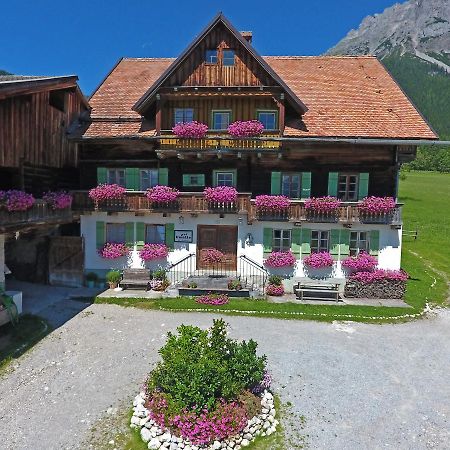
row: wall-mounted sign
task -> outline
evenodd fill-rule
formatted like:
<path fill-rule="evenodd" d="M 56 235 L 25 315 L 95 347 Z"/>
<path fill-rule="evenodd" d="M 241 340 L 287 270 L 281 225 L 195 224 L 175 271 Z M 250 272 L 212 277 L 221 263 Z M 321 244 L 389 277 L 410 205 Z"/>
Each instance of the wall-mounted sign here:
<path fill-rule="evenodd" d="M 188 243 L 192 243 L 193 241 L 193 231 L 191 230 L 175 230 L 174 240 L 175 242 Z"/>

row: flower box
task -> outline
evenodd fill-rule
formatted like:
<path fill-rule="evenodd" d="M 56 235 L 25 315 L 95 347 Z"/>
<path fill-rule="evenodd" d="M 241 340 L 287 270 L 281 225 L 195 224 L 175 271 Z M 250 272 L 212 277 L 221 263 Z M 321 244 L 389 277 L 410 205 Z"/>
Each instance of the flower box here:
<path fill-rule="evenodd" d="M 320 269 L 332 267 L 334 262 L 332 257 L 329 252 L 315 252 L 317 253 L 312 253 L 306 257 L 303 261 L 304 265 L 310 268 L 315 269 Z"/>
<path fill-rule="evenodd" d="M 181 122 L 176 124 L 172 129 L 173 133 L 178 137 L 183 138 L 198 138 L 196 139 L 204 138 L 208 130 L 208 125 L 204 124 L 197 121 L 193 121 L 189 122 Z"/>
<path fill-rule="evenodd" d="M 236 203 L 238 196 L 238 192 L 234 187 L 228 186 L 218 186 L 216 187 L 209 187 L 205 188 L 204 193 L 205 198 L 208 202 L 208 208 L 212 210 L 236 210 Z"/>
<path fill-rule="evenodd" d="M 358 209 L 361 221 L 370 222 L 380 222 L 382 223 L 389 220 L 391 218 L 396 206 L 395 198 L 391 197 L 379 197 L 371 196 L 363 199 L 358 205 Z"/>
<path fill-rule="evenodd" d="M 34 196 L 23 191 L 17 190 L 9 190 L 7 191 L 0 191 L 0 206 L 3 206 L 9 212 L 13 212 L 26 211 L 32 208 L 35 202 Z"/>
<path fill-rule="evenodd" d="M 144 261 L 148 261 L 167 258 L 169 251 L 168 247 L 164 244 L 145 244 L 139 251 L 140 258 Z"/>
<path fill-rule="evenodd" d="M 162 186 L 158 185 L 154 187 L 147 190 L 146 195 L 152 204 L 152 208 L 157 209 L 165 209 L 170 208 L 175 210 L 179 207 L 177 200 L 180 194 L 180 193 L 177 189 L 166 186 Z"/>
<path fill-rule="evenodd" d="M 279 268 L 294 267 L 296 263 L 296 259 L 294 255 L 289 251 L 287 252 L 273 252 L 269 255 L 264 264 L 268 267 L 273 268 Z"/>
<path fill-rule="evenodd" d="M 339 209 L 341 205 L 341 201 L 335 197 L 329 196 L 325 197 L 314 197 L 306 200 L 304 205 L 306 210 L 306 216 L 307 220 L 313 221 L 328 222 L 337 222 L 339 214 Z"/>
<path fill-rule="evenodd" d="M 129 254 L 130 250 L 124 243 L 106 243 L 98 252 L 101 257 L 105 259 L 116 259 L 120 258 Z"/>
<path fill-rule="evenodd" d="M 289 213 L 289 209 L 291 202 L 289 198 L 285 196 L 279 195 L 258 195 L 255 200 L 255 204 L 258 217 L 262 219 L 269 220 L 287 220 Z"/>
<path fill-rule="evenodd" d="M 67 209 L 71 207 L 73 198 L 71 194 L 63 191 L 57 192 L 48 192 L 43 195 L 43 200 L 46 201 L 53 210 Z"/>
<path fill-rule="evenodd" d="M 125 199 L 126 189 L 123 187 L 116 184 L 101 184 L 94 188 L 89 191 L 89 196 L 94 202 L 95 208 L 97 209 L 99 204 L 106 201 L 115 200 L 120 201 Z"/>
<path fill-rule="evenodd" d="M 250 120 L 246 121 L 238 121 L 234 122 L 229 125 L 227 130 L 229 134 L 235 137 L 251 137 L 258 136 L 262 134 L 264 130 L 264 125 L 260 121 L 256 120 Z"/>
<path fill-rule="evenodd" d="M 266 288 L 266 294 L 270 296 L 280 296 L 284 295 L 284 289 L 283 285 L 268 284 Z"/>
<path fill-rule="evenodd" d="M 350 256 L 344 259 L 341 263 L 342 267 L 343 267 L 354 272 L 366 271 L 370 271 L 374 270 L 378 263 L 377 258 L 366 253 L 366 252 L 362 252 L 355 256 Z"/>
<path fill-rule="evenodd" d="M 205 249 L 202 249 L 201 254 L 201 261 L 205 264 L 212 265 L 216 265 L 224 262 L 225 260 L 225 254 L 220 251 L 214 248 L 209 248 Z"/>

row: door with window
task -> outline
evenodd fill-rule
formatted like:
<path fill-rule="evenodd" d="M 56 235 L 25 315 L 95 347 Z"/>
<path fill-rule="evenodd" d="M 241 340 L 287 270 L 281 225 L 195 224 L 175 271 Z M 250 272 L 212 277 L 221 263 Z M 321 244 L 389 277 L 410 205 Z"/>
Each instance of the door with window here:
<path fill-rule="evenodd" d="M 216 249 L 220 251 L 225 255 L 225 259 L 224 263 L 220 265 L 221 269 L 233 271 L 237 270 L 237 238 L 238 230 L 237 226 L 213 225 L 198 225 L 197 234 L 197 269 L 213 269 L 213 267 L 203 262 L 201 256 L 202 250 L 210 248 Z"/>

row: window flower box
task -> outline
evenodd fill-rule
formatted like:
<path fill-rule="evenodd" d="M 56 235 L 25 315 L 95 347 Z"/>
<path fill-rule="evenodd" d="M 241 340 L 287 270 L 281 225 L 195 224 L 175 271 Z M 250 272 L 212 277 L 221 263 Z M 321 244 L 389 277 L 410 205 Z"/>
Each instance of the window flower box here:
<path fill-rule="evenodd" d="M 343 267 L 354 272 L 370 271 L 374 270 L 378 263 L 377 258 L 374 257 L 365 252 L 361 252 L 356 256 L 350 256 L 344 259 L 341 263 L 342 267 Z"/>
<path fill-rule="evenodd" d="M 118 259 L 129 254 L 130 250 L 124 243 L 106 243 L 98 252 L 101 257 L 105 259 Z"/>
<path fill-rule="evenodd" d="M 182 122 L 178 123 L 172 128 L 172 132 L 178 137 L 183 138 L 194 138 L 199 139 L 204 138 L 208 130 L 208 126 L 206 124 L 195 121 L 189 122 Z"/>
<path fill-rule="evenodd" d="M 329 252 L 315 252 L 317 253 L 312 253 L 306 257 L 303 261 L 304 265 L 310 268 L 315 269 L 319 269 L 328 268 L 332 267 L 334 262 L 332 257 Z"/>
<path fill-rule="evenodd" d="M 378 197 L 373 196 L 364 198 L 358 205 L 358 209 L 361 222 L 374 223 L 386 223 L 390 221 L 394 212 L 396 205 L 395 199 L 392 197 Z"/>
<path fill-rule="evenodd" d="M 179 206 L 177 200 L 180 194 L 180 193 L 177 189 L 166 186 L 162 186 L 158 185 L 154 187 L 147 190 L 146 195 L 152 204 L 152 208 L 157 209 L 165 209 L 169 208 L 175 210 L 177 210 Z"/>
<path fill-rule="evenodd" d="M 304 205 L 306 210 L 306 216 L 307 220 L 313 221 L 328 222 L 336 222 L 338 219 L 339 209 L 341 205 L 341 201 L 335 197 L 329 196 L 323 197 L 314 197 L 306 200 Z"/>
<path fill-rule="evenodd" d="M 9 190 L 7 191 L 0 191 L 0 206 L 4 207 L 8 212 L 13 212 L 26 211 L 32 208 L 35 202 L 33 195 L 19 190 Z"/>
<path fill-rule="evenodd" d="M 73 198 L 71 194 L 63 191 L 57 192 L 48 192 L 43 195 L 43 200 L 47 202 L 51 209 L 56 210 L 67 209 L 71 207 Z"/>
<path fill-rule="evenodd" d="M 264 130 L 264 125 L 260 121 L 256 120 L 250 120 L 246 121 L 238 121 L 234 122 L 229 125 L 227 130 L 230 135 L 236 137 L 253 137 L 258 136 L 262 134 Z"/>
<path fill-rule="evenodd" d="M 98 209 L 99 204 L 108 201 L 116 201 L 120 204 L 125 198 L 126 189 L 123 187 L 116 184 L 101 184 L 94 188 L 89 191 L 89 196 L 93 201 L 96 209 Z"/>
<path fill-rule="evenodd" d="M 204 264 L 212 265 L 216 265 L 224 262 L 225 260 L 225 254 L 220 251 L 214 248 L 209 248 L 205 249 L 202 249 L 201 254 L 201 259 Z"/>
<path fill-rule="evenodd" d="M 276 251 L 270 254 L 266 260 L 265 263 L 266 266 L 272 268 L 279 268 L 294 267 L 296 263 L 296 258 L 290 251 L 286 252 Z"/>
<path fill-rule="evenodd" d="M 205 198 L 208 202 L 208 208 L 212 210 L 231 210 L 231 211 L 236 209 L 236 203 L 238 196 L 238 192 L 234 187 L 228 186 L 219 186 L 215 187 L 209 187 L 205 188 L 204 193 Z"/>
<path fill-rule="evenodd" d="M 284 220 L 288 219 L 289 208 L 291 203 L 290 199 L 288 197 L 281 195 L 258 195 L 255 200 L 255 204 L 258 217 L 262 219 L 271 220 Z"/>
<path fill-rule="evenodd" d="M 145 244 L 139 251 L 140 258 L 144 261 L 150 261 L 159 259 L 163 259 L 167 257 L 169 253 L 168 247 L 164 244 Z"/>

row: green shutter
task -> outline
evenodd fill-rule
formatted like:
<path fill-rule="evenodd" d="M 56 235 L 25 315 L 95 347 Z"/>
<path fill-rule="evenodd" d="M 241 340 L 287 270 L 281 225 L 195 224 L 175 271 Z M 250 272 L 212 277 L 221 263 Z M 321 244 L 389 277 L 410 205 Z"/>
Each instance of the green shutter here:
<path fill-rule="evenodd" d="M 369 173 L 360 173 L 359 176 L 358 198 L 360 200 L 368 196 L 369 178 Z"/>
<path fill-rule="evenodd" d="M 191 186 L 191 176 L 187 174 L 185 174 L 182 176 L 182 180 L 183 186 Z"/>
<path fill-rule="evenodd" d="M 330 233 L 330 253 L 335 261 L 336 260 L 337 260 L 339 256 L 340 233 L 340 229 L 332 229 Z"/>
<path fill-rule="evenodd" d="M 127 247 L 132 248 L 134 247 L 134 223 L 132 222 L 128 222 L 126 223 L 125 224 L 125 242 L 127 246 Z"/>
<path fill-rule="evenodd" d="M 165 225 L 165 242 L 167 246 L 171 249 L 175 248 L 174 247 L 174 225 L 173 223 L 169 223 Z"/>
<path fill-rule="evenodd" d="M 281 191 L 281 172 L 272 172 L 271 175 L 271 194 L 274 195 L 279 195 Z"/>
<path fill-rule="evenodd" d="M 346 229 L 342 229 L 340 233 L 340 254 L 341 258 L 344 256 L 348 256 L 350 253 L 350 230 Z"/>
<path fill-rule="evenodd" d="M 98 167 L 97 170 L 97 183 L 100 184 L 105 184 L 107 181 L 107 169 L 104 167 Z"/>
<path fill-rule="evenodd" d="M 158 172 L 158 184 L 164 186 L 168 186 L 168 168 L 160 168 Z"/>
<path fill-rule="evenodd" d="M 301 228 L 294 228 L 291 233 L 291 250 L 297 259 L 300 258 L 301 254 Z"/>
<path fill-rule="evenodd" d="M 266 255 L 272 252 L 273 234 L 273 229 L 271 228 L 264 228 L 263 231 L 263 247 L 264 255 Z"/>
<path fill-rule="evenodd" d="M 338 191 L 338 172 L 329 172 L 328 181 L 328 195 L 331 196 L 337 197 Z"/>
<path fill-rule="evenodd" d="M 302 256 L 307 255 L 311 253 L 311 229 L 303 228 L 302 228 L 301 239 L 301 252 Z"/>
<path fill-rule="evenodd" d="M 379 252 L 379 231 L 377 230 L 374 230 L 370 231 L 370 255 L 374 256 L 378 256 Z"/>
<path fill-rule="evenodd" d="M 132 190 L 140 190 L 139 169 L 137 168 L 126 168 L 125 171 L 125 180 L 126 188 Z"/>
<path fill-rule="evenodd" d="M 138 249 L 140 249 L 144 246 L 145 242 L 145 223 L 140 222 L 136 222 L 136 244 Z"/>
<path fill-rule="evenodd" d="M 96 248 L 99 249 L 103 247 L 105 243 L 105 222 L 96 222 Z"/>
<path fill-rule="evenodd" d="M 302 172 L 301 179 L 301 198 L 304 199 L 311 197 L 311 172 Z"/>

